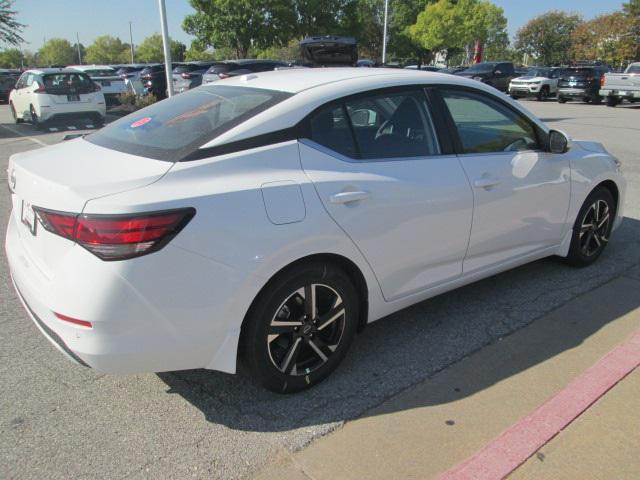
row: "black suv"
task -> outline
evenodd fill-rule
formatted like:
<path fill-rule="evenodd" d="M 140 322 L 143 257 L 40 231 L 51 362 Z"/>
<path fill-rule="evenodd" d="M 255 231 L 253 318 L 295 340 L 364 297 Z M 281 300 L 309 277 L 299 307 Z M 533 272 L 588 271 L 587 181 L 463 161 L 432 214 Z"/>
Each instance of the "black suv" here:
<path fill-rule="evenodd" d="M 167 94 L 167 84 L 165 72 L 165 64 L 158 64 L 156 65 L 152 65 L 145 68 L 140 72 L 140 79 L 146 92 L 154 95 L 158 100 L 166 98 Z M 183 64 L 181 63 L 172 63 L 172 69 Z"/>
<path fill-rule="evenodd" d="M 605 66 L 581 66 L 567 68 L 562 71 L 559 76 L 557 97 L 558 103 L 564 103 L 568 100 L 573 99 L 581 100 L 587 103 L 591 102 L 595 104 L 601 103 L 602 98 L 599 94 L 601 77 L 611 70 Z"/>
<path fill-rule="evenodd" d="M 308 37 L 302 40 L 299 44 L 301 51 L 302 62 L 303 66 L 316 67 L 356 66 L 358 59 L 357 41 L 352 37 L 328 36 L 320 36 Z"/>
<path fill-rule="evenodd" d="M 455 73 L 455 75 L 476 79 L 501 91 L 506 92 L 508 88 L 510 81 L 518 76 L 515 70 L 513 62 L 484 62 L 473 65 L 465 70 Z"/>

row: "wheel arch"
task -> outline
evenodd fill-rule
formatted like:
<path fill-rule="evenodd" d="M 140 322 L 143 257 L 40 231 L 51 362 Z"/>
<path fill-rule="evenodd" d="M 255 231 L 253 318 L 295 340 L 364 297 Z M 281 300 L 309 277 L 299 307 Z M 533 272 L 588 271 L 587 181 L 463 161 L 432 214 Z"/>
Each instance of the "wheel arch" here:
<path fill-rule="evenodd" d="M 364 275 L 359 267 L 351 260 L 343 255 L 332 253 L 317 253 L 302 257 L 292 262 L 281 268 L 268 279 L 260 289 L 252 301 L 243 318 L 240 330 L 240 337 L 242 337 L 247 321 L 256 305 L 258 299 L 264 291 L 271 283 L 291 270 L 301 265 L 312 262 L 321 262 L 330 263 L 340 268 L 348 275 L 357 291 L 360 301 L 360 312 L 358 322 L 358 331 L 362 331 L 368 322 L 369 310 L 369 288 Z M 240 349 L 238 349 L 238 355 L 240 355 Z"/>
<path fill-rule="evenodd" d="M 590 193 L 594 191 L 599 188 L 606 188 L 610 192 L 614 199 L 616 211 L 616 213 L 619 209 L 620 191 L 617 184 L 611 179 L 607 179 L 599 183 L 592 189 Z"/>

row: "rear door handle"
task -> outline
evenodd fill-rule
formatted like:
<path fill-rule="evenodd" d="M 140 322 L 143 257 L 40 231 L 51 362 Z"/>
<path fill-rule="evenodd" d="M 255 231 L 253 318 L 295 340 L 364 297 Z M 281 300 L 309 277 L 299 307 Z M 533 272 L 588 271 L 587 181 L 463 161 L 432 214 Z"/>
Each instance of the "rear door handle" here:
<path fill-rule="evenodd" d="M 501 181 L 495 178 L 482 178 L 474 181 L 474 187 L 479 188 L 484 188 L 486 189 L 499 185 Z"/>
<path fill-rule="evenodd" d="M 344 204 L 352 202 L 364 200 L 370 197 L 370 192 L 360 191 L 349 191 L 335 194 L 330 196 L 330 202 L 334 204 Z"/>

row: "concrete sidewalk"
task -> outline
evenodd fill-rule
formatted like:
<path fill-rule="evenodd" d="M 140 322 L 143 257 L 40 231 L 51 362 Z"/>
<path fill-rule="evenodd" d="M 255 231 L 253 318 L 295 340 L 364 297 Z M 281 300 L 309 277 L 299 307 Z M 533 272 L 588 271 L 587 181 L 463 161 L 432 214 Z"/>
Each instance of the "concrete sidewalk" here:
<path fill-rule="evenodd" d="M 307 448 L 293 454 L 283 451 L 280 459 L 256 475 L 260 479 L 417 479 L 434 478 L 473 455 L 503 432 L 560 391 L 640 327 L 640 279 L 622 277 L 577 298 L 510 336 L 480 350 L 429 379 L 388 400 L 359 419 L 348 423 L 340 430 L 317 441 Z M 594 405 L 512 474 L 513 478 L 640 478 L 640 461 L 635 454 L 640 447 L 638 400 L 640 376 L 636 371 L 611 390 Z"/>

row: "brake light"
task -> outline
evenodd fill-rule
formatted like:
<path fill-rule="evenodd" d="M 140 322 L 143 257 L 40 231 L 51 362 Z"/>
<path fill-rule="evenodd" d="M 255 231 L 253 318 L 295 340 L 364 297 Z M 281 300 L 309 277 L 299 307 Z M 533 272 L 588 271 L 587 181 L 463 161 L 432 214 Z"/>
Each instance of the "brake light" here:
<path fill-rule="evenodd" d="M 231 76 L 225 73 L 219 73 L 218 75 L 220 79 L 225 79 L 230 77 Z"/>
<path fill-rule="evenodd" d="M 139 214 L 111 215 L 80 215 L 63 212 L 58 212 L 35 208 L 38 217 L 43 227 L 47 230 L 75 242 L 103 260 L 121 260 L 136 257 L 159 250 L 163 247 L 182 230 L 195 214 L 195 209 L 189 208 Z"/>
<path fill-rule="evenodd" d="M 605 81 L 605 76 L 601 76 L 600 79 L 600 87 L 604 87 Z"/>
<path fill-rule="evenodd" d="M 187 72 L 185 72 L 181 74 L 181 77 L 184 79 L 189 79 L 193 76 L 189 73 Z"/>

